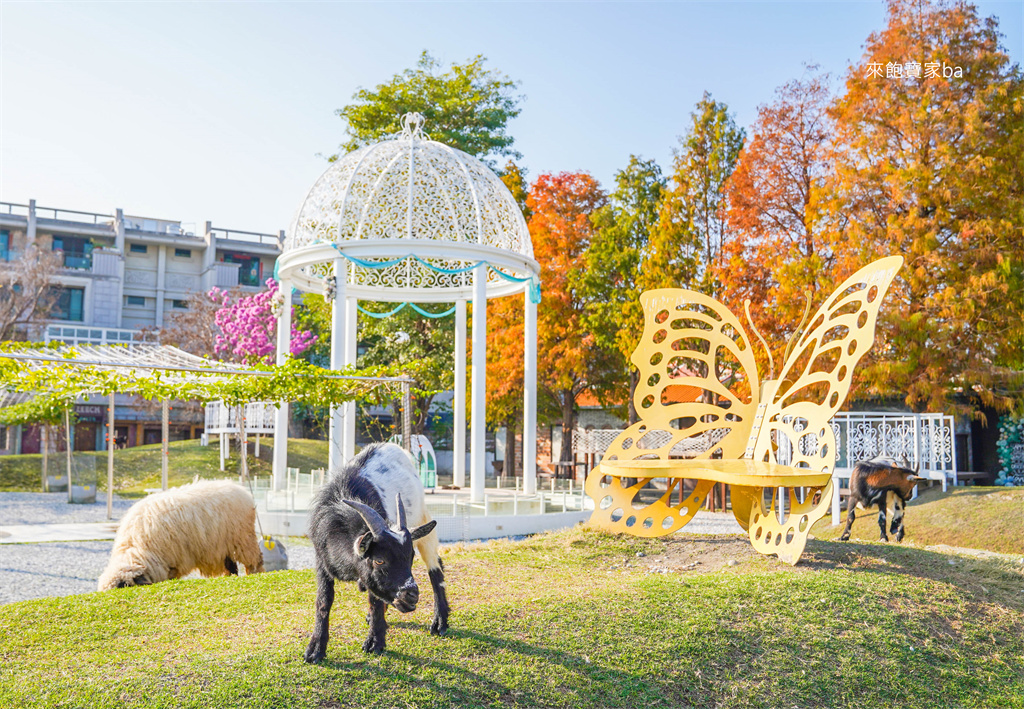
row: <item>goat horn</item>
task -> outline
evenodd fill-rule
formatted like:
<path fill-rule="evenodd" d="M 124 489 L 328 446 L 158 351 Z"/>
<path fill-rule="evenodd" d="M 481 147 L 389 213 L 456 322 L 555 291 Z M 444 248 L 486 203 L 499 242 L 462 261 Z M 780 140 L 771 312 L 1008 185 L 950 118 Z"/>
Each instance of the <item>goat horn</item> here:
<path fill-rule="evenodd" d="M 402 529 L 407 529 L 407 524 L 406 513 L 400 493 L 396 495 L 396 503 L 399 528 Z"/>
<path fill-rule="evenodd" d="M 366 523 L 374 538 L 380 538 L 387 531 L 387 525 L 385 521 L 377 511 L 365 504 L 352 500 L 346 499 L 342 501 L 357 511 Z"/>

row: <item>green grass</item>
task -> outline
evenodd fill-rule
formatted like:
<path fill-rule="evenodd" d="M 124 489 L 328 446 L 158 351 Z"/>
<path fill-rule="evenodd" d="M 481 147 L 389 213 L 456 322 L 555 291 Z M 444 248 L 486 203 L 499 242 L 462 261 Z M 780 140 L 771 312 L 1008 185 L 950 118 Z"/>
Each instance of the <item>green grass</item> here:
<path fill-rule="evenodd" d="M 216 443 L 204 447 L 196 440 L 170 442 L 169 447 L 169 485 L 173 487 L 191 482 L 196 475 L 202 479 L 238 476 L 239 458 L 235 447 L 225 465 L 225 471 L 219 471 L 218 447 Z M 141 497 L 147 488 L 160 487 L 161 471 L 161 444 L 153 444 L 115 451 L 115 492 L 126 497 Z M 0 456 L 0 492 L 41 491 L 42 455 L 22 455 Z M 314 468 L 325 467 L 327 460 L 327 442 L 302 439 L 289 439 L 288 466 L 297 467 L 306 472 Z M 250 475 L 270 476 L 272 468 L 272 443 L 266 438 L 262 439 L 259 459 L 253 456 L 255 437 L 250 440 Z M 95 458 L 99 489 L 106 489 L 107 452 L 103 452 L 75 453 L 75 455 Z M 65 471 L 63 454 L 49 455 L 50 475 Z"/>
<path fill-rule="evenodd" d="M 339 584 L 326 661 L 315 667 L 300 660 L 311 630 L 315 590 L 312 572 L 286 572 L 209 580 L 184 580 L 107 593 L 18 603 L 0 607 L 0 707 L 83 707 L 747 707 L 1024 707 L 1024 574 L 1018 564 L 950 556 L 905 546 L 811 541 L 801 564 L 794 569 L 737 544 L 736 539 L 675 536 L 657 541 L 619 537 L 579 528 L 525 540 L 448 549 L 445 558 L 453 612 L 449 637 L 429 636 L 430 592 L 413 615 L 389 614 L 388 652 L 383 657 L 366 657 L 359 648 L 365 633 L 365 601 L 350 584 Z M 652 574 L 648 565 L 679 551 L 697 553 L 724 546 L 739 564 L 711 571 Z"/>
<path fill-rule="evenodd" d="M 938 488 L 925 491 L 907 505 L 905 521 L 905 542 L 925 546 L 943 544 L 958 547 L 981 549 L 1008 554 L 1024 554 L 1024 488 L 990 487 L 969 486 L 952 488 L 945 494 Z M 874 542 L 879 539 L 878 515 L 876 509 L 872 511 L 857 510 L 850 538 Z M 828 517 L 817 524 L 812 533 L 818 539 L 837 539 L 844 529 L 846 517 L 844 510 L 841 525 L 833 527 Z"/>

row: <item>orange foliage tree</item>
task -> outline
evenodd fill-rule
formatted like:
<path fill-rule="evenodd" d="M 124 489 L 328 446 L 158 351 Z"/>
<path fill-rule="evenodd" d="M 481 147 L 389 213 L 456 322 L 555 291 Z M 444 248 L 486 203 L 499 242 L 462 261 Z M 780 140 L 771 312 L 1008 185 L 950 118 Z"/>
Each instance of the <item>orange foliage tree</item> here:
<path fill-rule="evenodd" d="M 516 468 L 516 433 L 522 429 L 523 417 L 524 296 L 520 294 L 488 301 L 487 364 L 487 419 L 493 424 L 503 424 L 506 432 L 505 455 L 505 474 L 514 475 Z M 528 222 L 532 213 L 527 205 L 528 187 L 524 172 L 510 160 L 501 171 L 501 180 L 507 186 Z"/>
<path fill-rule="evenodd" d="M 527 203 L 532 213 L 529 222 L 535 257 L 541 264 L 543 296 L 538 309 L 538 391 L 539 417 L 549 420 L 560 420 L 564 434 L 561 459 L 568 462 L 572 457 L 570 432 L 575 429 L 577 397 L 588 388 L 601 387 L 614 369 L 608 350 L 601 348 L 583 323 L 587 302 L 578 286 L 585 264 L 584 257 L 593 237 L 592 214 L 606 203 L 606 196 L 595 179 L 584 171 L 540 175 L 531 187 Z"/>
<path fill-rule="evenodd" d="M 977 404 L 1006 410 L 1021 400 L 1004 378 L 1013 375 L 1000 365 L 1020 366 L 1024 329 L 1021 292 L 1024 233 L 1024 76 L 1001 47 L 995 18 L 980 19 L 975 8 L 967 3 L 890 1 L 886 29 L 868 36 L 862 62 L 850 68 L 844 94 L 833 105 L 836 151 L 834 176 L 829 182 L 822 209 L 830 218 L 838 278 L 881 254 L 902 254 L 908 260 L 880 318 L 881 343 L 873 352 L 874 361 L 861 372 L 872 393 L 901 395 L 914 410 L 949 410 L 978 413 Z M 903 78 L 887 78 L 892 63 L 903 66 Z"/>
<path fill-rule="evenodd" d="M 751 139 L 744 147 L 726 189 L 729 240 L 724 244 L 720 261 L 713 265 L 713 272 L 723 287 L 723 300 L 738 314 L 743 313 L 743 300 L 750 299 L 755 324 L 781 356 L 786 339 L 794 333 L 805 306 L 805 293 L 812 297 L 832 285 L 833 257 L 824 232 L 825 224 L 815 205 L 821 185 L 831 168 L 829 102 L 830 96 L 826 77 L 815 75 L 792 81 L 777 90 L 773 103 L 759 107 Z"/>

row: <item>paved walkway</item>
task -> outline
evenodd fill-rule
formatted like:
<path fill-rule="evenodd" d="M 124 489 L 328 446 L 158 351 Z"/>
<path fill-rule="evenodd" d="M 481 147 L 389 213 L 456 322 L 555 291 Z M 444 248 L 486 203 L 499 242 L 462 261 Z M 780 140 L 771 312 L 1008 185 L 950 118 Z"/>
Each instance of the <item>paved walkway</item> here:
<path fill-rule="evenodd" d="M 29 524 L 0 526 L 0 544 L 13 544 L 51 542 L 64 542 L 106 540 L 114 540 L 119 523 L 115 522 L 89 523 Z"/>

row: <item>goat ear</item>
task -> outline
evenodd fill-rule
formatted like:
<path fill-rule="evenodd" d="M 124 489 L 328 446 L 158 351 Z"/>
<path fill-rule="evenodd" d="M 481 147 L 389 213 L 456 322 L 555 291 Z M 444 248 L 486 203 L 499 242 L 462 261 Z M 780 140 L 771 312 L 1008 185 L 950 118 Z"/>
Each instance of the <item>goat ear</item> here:
<path fill-rule="evenodd" d="M 414 529 L 410 532 L 412 540 L 416 540 L 426 536 L 433 531 L 437 524 L 436 520 L 431 520 L 431 521 Z"/>
<path fill-rule="evenodd" d="M 365 558 L 368 554 L 370 546 L 373 541 L 373 536 L 372 532 L 367 532 L 357 538 L 355 544 L 355 548 L 358 555 Z"/>

